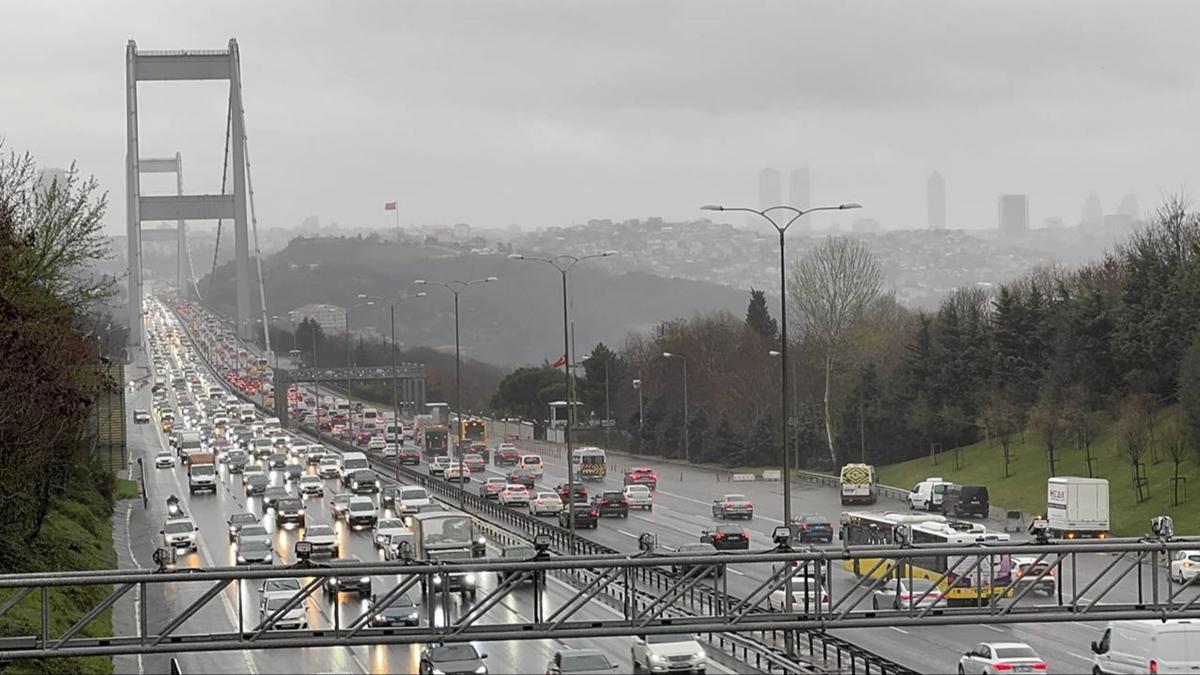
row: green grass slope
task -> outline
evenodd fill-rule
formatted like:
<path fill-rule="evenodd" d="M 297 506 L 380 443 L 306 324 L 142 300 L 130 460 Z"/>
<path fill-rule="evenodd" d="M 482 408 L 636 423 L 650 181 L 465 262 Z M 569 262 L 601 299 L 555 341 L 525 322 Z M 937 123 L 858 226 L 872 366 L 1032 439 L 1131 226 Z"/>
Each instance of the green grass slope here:
<path fill-rule="evenodd" d="M 944 453 L 936 464 L 929 456 L 879 468 L 879 479 L 882 484 L 908 489 L 927 477 L 938 476 L 959 484 L 981 484 L 988 485 L 992 506 L 1022 510 L 1027 514 L 1044 513 L 1048 468 L 1045 449 L 1036 434 L 1029 433 L 1023 443 L 1018 436 L 1013 445 L 1012 477 L 1004 478 L 1002 449 L 999 444 L 982 442 Z M 1180 474 L 1186 477 L 1191 499 L 1185 500 L 1184 486 L 1180 486 L 1180 506 L 1172 506 L 1172 490 L 1173 462 L 1164 450 L 1157 451 L 1157 461 L 1149 454 L 1144 458 L 1151 499 L 1138 504 L 1134 493 L 1130 463 L 1121 455 L 1116 441 L 1114 420 L 1107 417 L 1098 420 L 1098 433 L 1092 447 L 1095 476 L 1108 479 L 1110 486 L 1110 515 L 1113 532 L 1119 536 L 1140 536 L 1148 532 L 1151 517 L 1165 514 L 1173 517 L 1176 531 L 1182 533 L 1200 533 L 1200 470 L 1193 455 L 1180 466 Z M 1087 476 L 1085 453 L 1068 441 L 1057 451 L 1059 476 Z M 1159 415 L 1158 427 L 1179 413 L 1173 409 Z M 956 469 L 955 452 L 960 452 L 961 469 Z"/>

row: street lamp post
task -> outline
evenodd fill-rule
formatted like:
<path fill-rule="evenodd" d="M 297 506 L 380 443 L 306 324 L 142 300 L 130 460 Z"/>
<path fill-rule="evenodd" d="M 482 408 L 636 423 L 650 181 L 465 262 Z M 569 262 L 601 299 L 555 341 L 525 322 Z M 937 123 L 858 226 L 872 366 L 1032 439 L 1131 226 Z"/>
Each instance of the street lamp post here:
<path fill-rule="evenodd" d="M 684 418 L 683 422 L 685 461 L 690 463 L 690 452 L 688 422 L 688 397 L 687 374 L 687 360 L 685 356 L 676 353 L 668 352 L 663 352 L 663 358 L 676 358 L 680 359 L 683 365 L 683 398 Z"/>
<path fill-rule="evenodd" d="M 321 402 L 320 379 L 320 371 L 318 366 L 317 343 L 317 333 L 315 320 L 310 324 L 310 332 L 312 343 L 312 366 L 314 373 L 315 405 L 315 411 L 318 435 L 318 441 L 322 442 L 321 417 Z M 327 411 L 326 420 L 331 419 Z"/>
<path fill-rule="evenodd" d="M 350 312 L 355 309 L 375 305 L 374 301 L 368 301 L 347 307 L 345 315 L 345 337 L 347 345 L 347 394 L 349 407 L 348 410 L 348 418 L 350 435 L 352 444 L 356 443 L 354 436 L 354 404 L 352 392 L 352 376 L 349 371 L 352 366 L 352 341 L 350 331 Z"/>
<path fill-rule="evenodd" d="M 461 446 L 461 437 L 463 430 L 463 419 L 461 403 L 461 364 L 459 318 L 459 296 L 462 291 L 473 285 L 498 281 L 497 277 L 492 276 L 470 281 L 453 280 L 448 282 L 439 282 L 420 279 L 413 281 L 417 285 L 436 285 L 447 289 L 452 293 L 454 300 L 455 332 L 455 397 L 456 425 L 457 429 L 455 437 L 457 443 Z M 460 508 L 465 504 L 465 483 L 460 475 L 459 482 L 459 494 Z M 463 469 L 462 461 L 463 453 L 459 452 L 459 459 L 460 474 Z"/>
<path fill-rule="evenodd" d="M 806 210 L 784 205 L 776 206 L 758 210 L 746 207 L 727 207 L 720 205 L 704 205 L 701 210 L 729 212 L 743 212 L 756 214 L 766 220 L 777 230 L 779 237 L 780 284 L 780 319 L 781 393 L 782 457 L 784 522 L 787 527 L 792 528 L 791 510 L 789 445 L 788 420 L 788 353 L 785 236 L 787 229 L 802 216 L 816 211 L 845 210 L 861 208 L 861 204 L 851 202 L 833 206 L 814 207 Z M 791 576 L 786 581 L 784 604 L 786 613 L 791 613 L 793 602 Z M 784 636 L 788 655 L 794 654 L 793 632 L 787 631 Z M 790 215 L 785 223 L 781 224 L 771 216 L 774 211 Z"/>
<path fill-rule="evenodd" d="M 547 258 L 514 254 L 508 255 L 510 259 L 542 262 L 552 266 L 561 274 L 564 359 L 565 364 L 571 363 L 570 348 L 567 274 L 574 266 L 585 260 L 617 255 L 617 251 L 609 250 L 601 253 L 582 256 L 562 255 Z M 571 397 L 571 379 L 570 368 L 564 366 L 564 380 L 566 388 L 567 406 L 567 420 L 564 430 L 564 441 L 566 448 L 566 460 L 568 472 L 568 500 L 569 528 L 573 551 L 575 539 L 575 514 L 574 510 L 575 492 L 575 474 L 572 454 L 571 423 L 573 408 Z"/>
<path fill-rule="evenodd" d="M 397 345 L 395 331 L 395 322 L 394 317 L 395 307 L 398 302 L 409 299 L 426 297 L 428 293 L 421 292 L 397 296 L 370 296 L 366 294 L 358 294 L 358 299 L 368 299 L 376 301 L 389 301 L 390 325 L 390 344 L 392 384 L 392 394 L 393 426 L 396 430 L 394 440 L 398 448 L 401 443 L 399 429 L 400 417 L 397 399 L 397 365 L 396 360 Z"/>
<path fill-rule="evenodd" d="M 640 436 L 644 431 L 644 416 L 643 397 L 641 373 L 639 369 L 639 377 L 631 382 L 633 386 L 638 392 L 639 414 L 639 439 L 640 441 Z"/>

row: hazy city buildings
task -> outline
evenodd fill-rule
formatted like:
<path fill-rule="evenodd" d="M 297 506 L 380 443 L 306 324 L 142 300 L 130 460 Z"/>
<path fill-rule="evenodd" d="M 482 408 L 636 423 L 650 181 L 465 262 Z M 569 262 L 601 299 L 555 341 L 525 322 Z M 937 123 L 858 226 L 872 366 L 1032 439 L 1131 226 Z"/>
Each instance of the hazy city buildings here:
<path fill-rule="evenodd" d="M 780 171 L 770 168 L 765 168 L 760 171 L 758 181 L 758 208 L 761 210 L 782 204 L 782 189 Z M 760 218 L 751 214 L 747 214 L 746 227 L 755 228 L 763 225 Z"/>
<path fill-rule="evenodd" d="M 798 169 L 792 170 L 789 174 L 789 199 L 788 204 L 803 211 L 811 207 L 810 177 L 808 167 Z M 807 231 L 812 227 L 808 216 L 795 222 L 792 226 L 800 231 Z"/>
<path fill-rule="evenodd" d="M 308 304 L 289 311 L 289 320 L 293 323 L 298 325 L 306 319 L 312 319 L 320 326 L 326 335 L 340 335 L 345 332 L 346 318 L 346 310 L 340 306 L 325 304 Z"/>
<path fill-rule="evenodd" d="M 1136 195 L 1132 190 L 1125 194 L 1120 203 L 1117 213 L 1120 215 L 1129 217 L 1136 220 L 1140 217 L 1139 204 Z"/>
<path fill-rule="evenodd" d="M 935 171 L 927 177 L 927 214 L 928 230 L 946 230 L 946 203 L 944 178 L 939 172 Z"/>
<path fill-rule="evenodd" d="M 1093 191 L 1085 201 L 1081 210 L 1081 218 L 1080 223 L 1083 225 L 1097 225 L 1102 223 L 1104 214 L 1102 206 L 1098 196 Z"/>
<path fill-rule="evenodd" d="M 1008 194 L 999 196 L 999 228 L 1002 234 L 1008 235 L 1021 234 L 1029 230 L 1029 200 L 1028 195 L 1018 194 Z"/>

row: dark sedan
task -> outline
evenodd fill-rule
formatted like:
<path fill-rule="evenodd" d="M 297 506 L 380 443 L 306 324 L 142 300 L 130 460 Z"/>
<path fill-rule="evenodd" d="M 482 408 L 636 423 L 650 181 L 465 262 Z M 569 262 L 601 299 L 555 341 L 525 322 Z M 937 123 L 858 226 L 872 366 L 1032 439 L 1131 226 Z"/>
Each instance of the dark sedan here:
<path fill-rule="evenodd" d="M 739 550 L 749 549 L 749 534 L 744 528 L 738 525 L 729 525 L 723 524 L 711 529 L 702 531 L 700 542 L 712 544 L 718 550 Z"/>
<path fill-rule="evenodd" d="M 802 543 L 818 541 L 818 542 L 831 543 L 834 535 L 832 524 L 825 516 L 813 513 L 804 513 L 794 518 L 792 530 L 795 541 Z"/>
<path fill-rule="evenodd" d="M 584 528 L 597 529 L 599 520 L 599 512 L 593 507 L 589 505 L 577 503 L 574 507 L 575 519 L 576 528 L 583 529 Z M 558 515 L 559 525 L 562 527 L 569 527 L 570 519 L 570 512 L 564 508 Z"/>
<path fill-rule="evenodd" d="M 370 625 L 374 627 L 387 627 L 399 625 L 414 626 L 419 625 L 419 611 L 412 599 L 405 595 L 401 595 L 391 600 L 386 606 L 377 606 L 374 597 L 369 604 L 367 610 L 371 617 Z"/>

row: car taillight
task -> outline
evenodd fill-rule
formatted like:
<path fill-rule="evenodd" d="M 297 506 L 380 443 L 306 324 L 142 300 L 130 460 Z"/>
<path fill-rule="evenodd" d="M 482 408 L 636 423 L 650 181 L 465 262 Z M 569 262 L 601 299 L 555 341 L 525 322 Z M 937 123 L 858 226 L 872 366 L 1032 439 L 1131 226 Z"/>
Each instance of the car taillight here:
<path fill-rule="evenodd" d="M 598 512 L 594 510 L 593 510 L 588 514 L 592 517 L 598 517 Z"/>
<path fill-rule="evenodd" d="M 724 540 L 726 536 L 726 535 L 722 533 L 718 533 L 714 535 L 714 539 L 717 540 Z"/>
<path fill-rule="evenodd" d="M 743 532 L 740 536 L 742 540 L 748 541 L 749 537 L 748 534 L 744 533 Z"/>
<path fill-rule="evenodd" d="M 1048 665 L 1044 662 L 1038 662 L 1033 664 L 1032 665 L 1033 669 L 1041 671 L 1047 670 Z"/>
<path fill-rule="evenodd" d="M 992 666 L 993 671 L 1012 671 L 1014 667 L 1010 664 L 1004 663 L 997 663 Z"/>
<path fill-rule="evenodd" d="M 1157 675 L 1159 672 L 1159 665 L 1156 659 L 1149 662 L 1149 672 L 1153 675 Z"/>
<path fill-rule="evenodd" d="M 620 500 L 621 505 L 628 505 L 628 500 L 623 498 Z"/>

